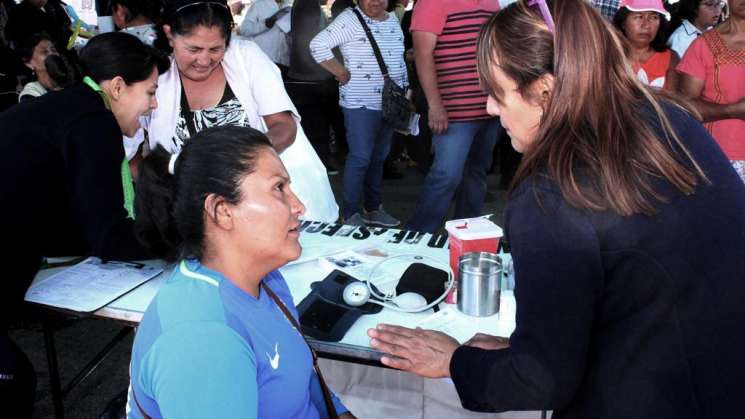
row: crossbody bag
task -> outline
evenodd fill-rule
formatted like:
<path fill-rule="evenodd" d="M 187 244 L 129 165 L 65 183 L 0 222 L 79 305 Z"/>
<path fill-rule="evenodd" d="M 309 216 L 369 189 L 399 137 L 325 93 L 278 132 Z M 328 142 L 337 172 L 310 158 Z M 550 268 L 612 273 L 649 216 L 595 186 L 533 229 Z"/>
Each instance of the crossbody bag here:
<path fill-rule="evenodd" d="M 395 131 L 408 131 L 410 119 L 414 110 L 414 106 L 407 97 L 405 89 L 399 86 L 391 79 L 379 48 L 369 28 L 360 12 L 357 8 L 352 8 L 364 30 L 372 48 L 384 80 L 382 95 L 382 106 L 383 120 L 391 126 Z"/>

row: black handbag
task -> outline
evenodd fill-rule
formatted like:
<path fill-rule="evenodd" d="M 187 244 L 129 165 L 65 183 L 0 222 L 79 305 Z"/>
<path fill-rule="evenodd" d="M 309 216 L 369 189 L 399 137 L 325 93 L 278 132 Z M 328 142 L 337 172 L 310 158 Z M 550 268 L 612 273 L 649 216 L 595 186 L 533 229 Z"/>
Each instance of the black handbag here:
<path fill-rule="evenodd" d="M 382 106 L 383 120 L 389 124 L 395 131 L 408 131 L 410 119 L 415 109 L 412 103 L 407 97 L 405 89 L 397 85 L 389 76 L 388 71 L 378 46 L 370 30 L 363 17 L 357 8 L 352 8 L 360 22 L 366 34 L 374 53 L 384 79 L 382 95 Z"/>

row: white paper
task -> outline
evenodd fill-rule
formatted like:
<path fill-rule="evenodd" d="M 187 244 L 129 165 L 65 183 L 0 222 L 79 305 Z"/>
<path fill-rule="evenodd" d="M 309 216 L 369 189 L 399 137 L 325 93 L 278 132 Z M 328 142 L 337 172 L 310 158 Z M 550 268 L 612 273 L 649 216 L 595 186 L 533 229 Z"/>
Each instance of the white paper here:
<path fill-rule="evenodd" d="M 507 337 L 511 334 L 515 327 L 514 319 L 515 313 L 514 297 L 511 292 L 502 292 L 500 312 L 494 315 L 486 317 L 476 317 L 468 316 L 458 311 L 455 305 L 447 304 L 440 304 L 441 310 L 417 322 L 415 327 L 439 331 L 449 335 L 462 344 L 478 333 Z"/>
<path fill-rule="evenodd" d="M 386 276 L 386 272 L 378 268 L 378 263 L 388 256 L 386 253 L 375 253 L 371 252 L 366 250 L 353 250 L 343 251 L 319 258 L 319 262 L 327 268 L 340 270 L 351 276 L 360 280 L 369 280 L 374 283 L 382 280 Z"/>
<path fill-rule="evenodd" d="M 28 289 L 25 299 L 30 302 L 81 312 L 94 312 L 162 272 L 162 268 L 135 263 L 110 261 L 104 262 L 100 259 L 95 257 L 91 257 L 82 262 L 53 275 L 48 278 L 33 285 Z"/>
<path fill-rule="evenodd" d="M 418 322 L 415 326 L 424 329 L 440 331 L 451 336 L 455 336 L 459 334 L 459 330 L 462 326 L 462 322 L 459 322 L 460 317 L 453 306 L 449 305 L 439 311 Z"/>
<path fill-rule="evenodd" d="M 410 119 L 409 123 L 409 127 L 410 135 L 414 136 L 418 136 L 420 132 L 419 128 L 419 124 L 420 116 L 418 113 L 413 113 Z"/>

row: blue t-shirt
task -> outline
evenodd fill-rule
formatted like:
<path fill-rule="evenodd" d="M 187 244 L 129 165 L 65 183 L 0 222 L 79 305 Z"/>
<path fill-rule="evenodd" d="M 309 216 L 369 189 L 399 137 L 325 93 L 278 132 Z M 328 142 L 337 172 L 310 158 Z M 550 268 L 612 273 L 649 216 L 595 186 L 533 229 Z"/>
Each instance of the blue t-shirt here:
<path fill-rule="evenodd" d="M 141 407 L 151 418 L 319 418 L 319 411 L 326 412 L 313 368 L 311 354 L 306 344 L 273 300 L 262 291 L 257 299 L 239 288 L 219 273 L 202 266 L 196 259 L 181 262 L 163 285 L 145 313 L 135 338 L 131 364 L 131 380 L 127 412 L 129 418 L 143 418 L 132 396 L 133 391 Z M 275 271 L 263 278 L 263 283 L 275 292 L 296 318 L 297 313 L 285 281 L 279 272 Z M 338 413 L 348 411 L 335 396 L 334 401 Z"/>

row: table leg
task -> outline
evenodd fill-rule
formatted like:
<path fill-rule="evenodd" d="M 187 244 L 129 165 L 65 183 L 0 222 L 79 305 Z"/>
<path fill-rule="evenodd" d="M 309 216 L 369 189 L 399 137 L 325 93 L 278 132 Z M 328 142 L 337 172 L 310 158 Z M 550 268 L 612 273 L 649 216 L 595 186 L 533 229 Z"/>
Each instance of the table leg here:
<path fill-rule="evenodd" d="M 56 419 L 64 419 L 64 410 L 62 394 L 58 367 L 56 350 L 54 336 L 54 329 L 49 318 L 43 321 L 43 331 L 45 343 L 46 354 L 48 363 L 50 386 L 50 390 L 52 398 L 54 410 L 54 415 Z"/>
<path fill-rule="evenodd" d="M 112 340 L 90 361 L 80 371 L 61 391 L 62 396 L 66 397 L 69 392 L 78 384 L 87 378 L 113 350 L 114 346 L 130 334 L 133 328 L 127 326 L 122 328 Z"/>

